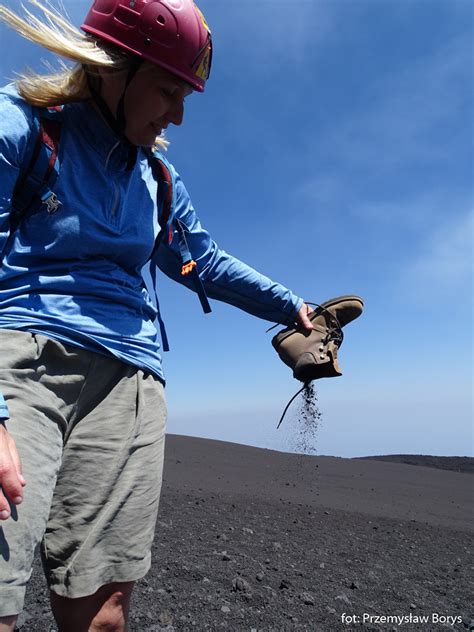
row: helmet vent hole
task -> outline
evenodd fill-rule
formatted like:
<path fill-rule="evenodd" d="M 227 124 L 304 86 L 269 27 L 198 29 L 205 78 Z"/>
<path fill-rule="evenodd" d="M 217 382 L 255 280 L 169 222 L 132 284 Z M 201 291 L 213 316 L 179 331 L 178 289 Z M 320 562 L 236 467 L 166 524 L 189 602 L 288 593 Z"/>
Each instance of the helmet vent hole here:
<path fill-rule="evenodd" d="M 164 16 L 160 14 L 157 18 L 157 22 L 162 25 L 165 25 L 165 20 Z"/>

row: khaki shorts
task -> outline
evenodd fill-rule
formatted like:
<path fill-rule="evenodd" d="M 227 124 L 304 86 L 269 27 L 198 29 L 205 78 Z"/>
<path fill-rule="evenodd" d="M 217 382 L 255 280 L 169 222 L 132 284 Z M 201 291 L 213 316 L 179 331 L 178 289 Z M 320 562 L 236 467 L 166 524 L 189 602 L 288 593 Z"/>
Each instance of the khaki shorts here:
<path fill-rule="evenodd" d="M 144 576 L 150 568 L 150 556 L 161 488 L 165 434 L 166 407 L 163 384 L 156 378 L 118 360 L 68 345 L 38 334 L 0 329 L 0 389 L 7 402 L 11 418 L 4 423 L 17 445 L 27 483 L 22 504 L 13 508 L 11 518 L 0 523 L 0 616 L 18 614 L 23 607 L 25 588 L 30 576 L 35 549 L 40 542 L 44 569 L 50 589 L 61 596 L 76 598 L 92 594 L 106 583 L 134 581 Z"/>

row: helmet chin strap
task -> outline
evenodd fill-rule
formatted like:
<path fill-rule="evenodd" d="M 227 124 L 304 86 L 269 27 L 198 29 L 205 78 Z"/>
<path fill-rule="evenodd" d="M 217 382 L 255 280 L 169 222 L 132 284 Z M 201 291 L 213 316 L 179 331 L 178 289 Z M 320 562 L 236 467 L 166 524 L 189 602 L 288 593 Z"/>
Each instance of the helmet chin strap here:
<path fill-rule="evenodd" d="M 127 90 L 131 82 L 135 76 L 142 62 L 141 58 L 133 57 L 130 61 L 130 63 L 126 80 L 124 89 L 123 91 L 117 107 L 116 119 L 117 123 L 117 128 L 122 136 L 123 136 L 127 124 L 126 120 L 124 103 Z"/>
<path fill-rule="evenodd" d="M 125 131 L 127 124 L 125 112 L 125 99 L 127 90 L 131 82 L 135 76 L 142 62 L 140 58 L 136 57 L 131 59 L 124 88 L 118 103 L 115 116 L 104 99 L 92 78 L 91 74 L 85 68 L 88 85 L 90 91 L 93 99 L 107 123 L 120 139 L 123 142 L 128 146 L 129 152 L 127 163 L 127 170 L 133 169 L 137 156 L 137 147 L 131 143 L 125 135 Z"/>

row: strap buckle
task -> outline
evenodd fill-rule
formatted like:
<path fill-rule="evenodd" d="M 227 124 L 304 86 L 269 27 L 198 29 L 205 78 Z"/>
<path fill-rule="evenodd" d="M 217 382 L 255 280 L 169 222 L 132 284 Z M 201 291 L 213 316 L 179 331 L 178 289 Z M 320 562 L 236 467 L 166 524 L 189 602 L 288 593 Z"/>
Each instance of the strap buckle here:
<path fill-rule="evenodd" d="M 52 214 L 56 213 L 62 204 L 62 203 L 54 192 L 49 192 L 44 196 L 42 196 L 42 203 L 46 205 L 48 214 L 52 215 Z"/>

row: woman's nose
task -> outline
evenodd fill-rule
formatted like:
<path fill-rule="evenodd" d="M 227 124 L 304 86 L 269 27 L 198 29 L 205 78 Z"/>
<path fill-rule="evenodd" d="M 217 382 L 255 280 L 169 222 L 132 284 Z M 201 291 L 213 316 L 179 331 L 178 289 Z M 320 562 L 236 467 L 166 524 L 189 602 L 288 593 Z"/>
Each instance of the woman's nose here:
<path fill-rule="evenodd" d="M 183 121 L 184 113 L 184 102 L 179 102 L 170 110 L 169 114 L 169 118 L 170 122 L 177 126 L 181 125 Z"/>

